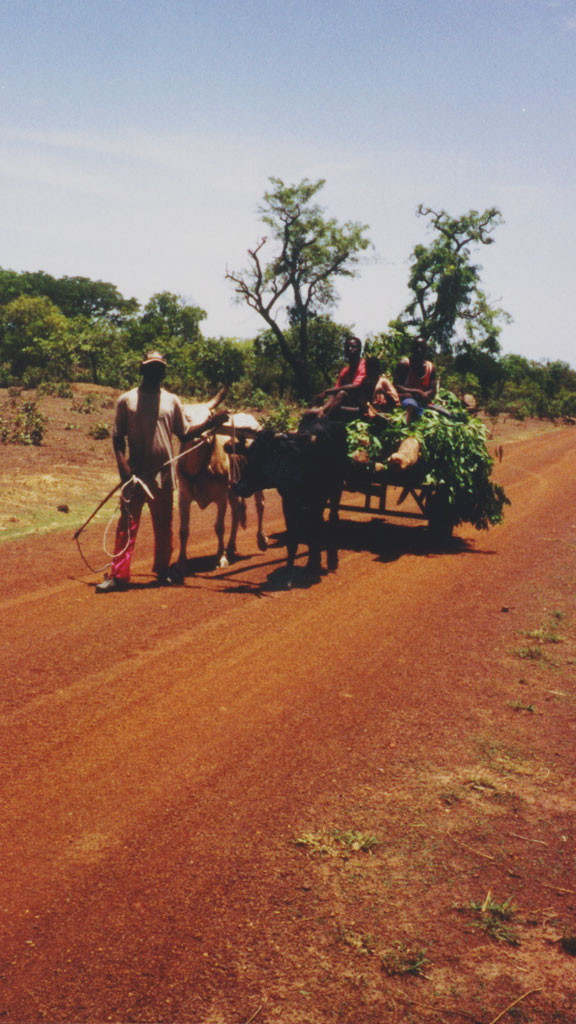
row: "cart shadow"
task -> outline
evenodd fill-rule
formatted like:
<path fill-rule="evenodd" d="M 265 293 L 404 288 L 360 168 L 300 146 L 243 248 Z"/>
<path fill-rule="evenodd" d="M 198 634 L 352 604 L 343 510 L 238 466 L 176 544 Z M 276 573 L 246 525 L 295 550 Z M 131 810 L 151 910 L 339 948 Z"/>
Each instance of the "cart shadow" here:
<path fill-rule="evenodd" d="M 477 553 L 476 549 L 470 540 L 455 536 L 441 540 L 432 537 L 426 525 L 407 525 L 385 522 L 379 519 L 373 519 L 364 522 L 340 521 L 335 527 L 338 547 L 339 551 L 368 552 L 384 563 L 393 562 L 408 554 L 425 557 L 432 557 L 440 554 Z"/>
<path fill-rule="evenodd" d="M 378 518 L 365 521 L 340 521 L 335 527 L 338 551 L 365 552 L 374 556 L 376 560 L 384 564 L 394 562 L 407 555 L 429 558 L 449 554 L 486 556 L 495 554 L 494 549 L 478 546 L 475 540 L 454 536 L 440 542 L 431 536 L 426 524 L 416 526 L 385 522 Z M 324 576 L 332 574 L 323 569 L 320 576 L 310 576 L 303 564 L 296 564 L 291 574 L 288 572 L 283 551 L 281 558 L 267 563 L 258 562 L 260 569 L 273 565 L 265 581 L 253 582 L 246 579 L 245 572 L 247 567 L 230 569 L 221 575 L 230 581 L 223 589 L 226 593 L 250 593 L 258 597 L 267 593 L 292 589 L 307 589 L 319 583 Z M 286 534 L 282 532 L 271 535 L 269 548 L 285 549 Z M 307 558 L 307 549 L 302 545 L 298 549 L 297 562 L 304 563 Z M 239 573 L 244 577 L 236 583 L 230 578 Z"/>
<path fill-rule="evenodd" d="M 282 530 L 269 536 L 268 553 L 273 556 L 262 561 L 260 556 L 238 554 L 228 568 L 218 569 L 215 556 L 194 557 L 187 560 L 183 570 L 183 578 L 219 580 L 225 585 L 220 588 L 223 593 L 249 593 L 256 597 L 262 597 L 273 592 L 308 589 L 317 585 L 328 572 L 323 569 L 319 575 L 312 575 L 306 570 L 307 548 L 300 544 L 295 566 L 290 574 L 285 557 L 286 535 Z M 392 563 L 407 555 L 429 558 L 447 554 L 493 555 L 494 550 L 478 547 L 474 540 L 463 538 L 457 535 L 442 541 L 434 540 L 426 525 L 390 523 L 378 518 L 360 521 L 342 520 L 333 527 L 339 552 L 366 552 L 383 564 Z M 270 569 L 265 580 L 251 581 L 246 573 L 252 568 Z"/>

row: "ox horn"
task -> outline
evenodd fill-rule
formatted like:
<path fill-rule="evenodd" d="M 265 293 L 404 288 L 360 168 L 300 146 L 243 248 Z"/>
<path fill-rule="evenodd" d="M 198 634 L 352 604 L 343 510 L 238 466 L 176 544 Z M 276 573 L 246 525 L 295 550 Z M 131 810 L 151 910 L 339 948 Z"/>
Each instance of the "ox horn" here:
<path fill-rule="evenodd" d="M 227 386 L 223 386 L 220 390 L 213 398 L 206 403 L 210 410 L 214 409 L 220 404 L 227 394 L 228 390 Z"/>

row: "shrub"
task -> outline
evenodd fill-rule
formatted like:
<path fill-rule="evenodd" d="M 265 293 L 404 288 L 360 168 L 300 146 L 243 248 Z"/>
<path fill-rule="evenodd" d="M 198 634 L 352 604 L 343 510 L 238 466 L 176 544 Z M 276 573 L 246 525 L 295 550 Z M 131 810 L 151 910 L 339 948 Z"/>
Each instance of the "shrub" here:
<path fill-rule="evenodd" d="M 110 437 L 110 428 L 108 424 L 103 422 L 98 422 L 91 426 L 88 431 L 88 436 L 89 436 L 97 440 L 102 440 Z"/>
<path fill-rule="evenodd" d="M 277 399 L 276 401 L 268 402 L 267 409 L 259 417 L 261 423 L 263 427 L 272 429 L 278 431 L 286 431 L 296 429 L 301 417 L 301 409 L 296 405 L 290 404 L 281 399 Z"/>
<path fill-rule="evenodd" d="M 37 391 L 37 396 L 48 396 L 62 398 L 73 398 L 73 392 L 69 382 L 65 381 L 56 382 L 52 381 L 45 381 L 38 386 Z"/>
<path fill-rule="evenodd" d="M 80 402 L 74 400 L 72 407 L 73 411 L 86 414 L 91 414 L 95 412 L 97 408 L 97 404 L 98 396 L 92 392 L 88 392 Z"/>
<path fill-rule="evenodd" d="M 8 361 L 0 365 L 0 387 L 4 388 L 9 387 L 15 383 L 16 379 L 11 370 L 11 365 Z"/>
<path fill-rule="evenodd" d="M 30 366 L 24 370 L 20 379 L 23 388 L 27 390 L 36 389 L 42 382 L 46 374 L 45 370 L 39 367 Z"/>
<path fill-rule="evenodd" d="M 5 443 L 32 445 L 41 445 L 46 429 L 47 418 L 38 409 L 36 401 L 25 401 L 20 404 L 15 400 L 12 404 L 12 410 L 7 417 L 4 415 L 0 417 L 0 438 Z"/>

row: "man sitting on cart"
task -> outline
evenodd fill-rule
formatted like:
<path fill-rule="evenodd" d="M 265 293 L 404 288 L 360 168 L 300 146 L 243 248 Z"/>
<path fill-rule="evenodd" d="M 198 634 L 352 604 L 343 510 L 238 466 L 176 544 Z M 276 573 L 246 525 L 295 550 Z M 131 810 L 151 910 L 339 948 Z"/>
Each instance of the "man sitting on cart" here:
<path fill-rule="evenodd" d="M 310 411 L 319 416 L 335 415 L 339 418 L 356 418 L 367 413 L 372 417 L 394 409 L 399 403 L 399 396 L 392 382 L 384 375 L 380 374 L 378 358 L 373 356 L 361 357 L 362 345 L 360 339 L 351 336 L 345 340 L 344 353 L 349 363 L 339 373 L 335 387 L 327 389 L 317 397 L 322 400 L 327 399 L 321 409 Z"/>
<path fill-rule="evenodd" d="M 433 400 L 437 392 L 436 370 L 433 362 L 426 359 L 427 349 L 426 339 L 417 336 L 412 343 L 410 357 L 403 358 L 397 365 L 394 376 L 394 383 L 399 396 L 401 405 L 406 411 L 406 422 L 410 423 L 415 418 L 420 418 L 425 410 Z"/>
<path fill-rule="evenodd" d="M 356 408 L 360 411 L 366 404 L 365 390 L 366 380 L 366 362 L 362 355 L 362 343 L 360 339 L 350 335 L 344 342 L 344 354 L 349 363 L 339 372 L 335 387 L 324 390 L 317 398 L 326 401 L 317 414 L 322 417 L 332 415 L 342 406 Z"/>

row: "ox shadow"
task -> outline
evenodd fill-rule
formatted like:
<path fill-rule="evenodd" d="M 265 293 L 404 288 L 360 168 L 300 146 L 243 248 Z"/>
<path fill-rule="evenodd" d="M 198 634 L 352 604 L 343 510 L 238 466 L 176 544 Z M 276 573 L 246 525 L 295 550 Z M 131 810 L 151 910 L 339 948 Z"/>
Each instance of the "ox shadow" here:
<path fill-rule="evenodd" d="M 339 552 L 366 552 L 383 564 L 392 563 L 408 555 L 426 558 L 460 555 L 491 556 L 496 553 L 491 547 L 478 546 L 476 539 L 464 538 L 457 535 L 440 541 L 433 537 L 425 524 L 418 525 L 394 523 L 376 517 L 366 520 L 340 520 L 335 528 Z M 297 563 L 290 575 L 285 563 L 284 550 L 280 560 L 256 563 L 260 569 L 272 567 L 266 580 L 258 583 L 249 581 L 244 578 L 236 584 L 230 579 L 241 572 L 244 577 L 246 566 L 239 568 L 233 567 L 223 575 L 231 582 L 223 588 L 224 592 L 237 593 L 239 589 L 261 597 L 262 593 L 292 589 L 307 589 L 321 582 L 322 577 L 329 574 L 323 569 L 319 577 L 311 577 L 306 570 L 307 550 L 301 545 L 297 558 Z M 270 548 L 285 549 L 285 533 L 272 534 Z"/>
<path fill-rule="evenodd" d="M 312 575 L 305 566 L 308 559 L 308 553 L 305 545 L 300 546 L 296 559 L 296 563 L 290 573 L 286 563 L 286 535 L 285 531 L 269 535 L 268 540 L 267 555 L 272 555 L 272 558 L 264 556 L 264 562 L 260 557 L 254 562 L 254 555 L 244 556 L 237 554 L 229 568 L 219 572 L 217 577 L 211 576 L 222 581 L 229 580 L 229 584 L 221 588 L 222 593 L 249 593 L 257 597 L 262 597 L 268 593 L 293 589 L 307 589 L 319 583 L 322 577 L 328 574 L 323 568 L 318 575 Z M 246 578 L 246 570 L 253 568 L 261 570 L 271 569 L 265 581 L 256 582 Z"/>
<path fill-rule="evenodd" d="M 218 570 L 223 571 L 218 564 L 218 558 L 215 554 L 211 556 L 201 556 L 188 558 L 184 564 L 177 563 L 178 570 L 184 579 L 190 577 L 211 575 Z M 253 555 L 243 555 L 237 552 L 230 560 L 230 567 L 237 566 L 244 562 L 252 561 Z"/>
<path fill-rule="evenodd" d="M 224 585 L 220 588 L 223 593 L 249 593 L 256 597 L 262 597 L 269 593 L 294 589 L 308 589 L 320 583 L 325 575 L 331 575 L 324 568 L 318 576 L 311 576 L 305 565 L 308 555 L 304 545 L 300 545 L 294 568 L 290 574 L 286 564 L 286 533 L 282 531 L 269 536 L 268 554 L 273 558 L 237 554 L 229 568 L 221 570 L 214 576 L 217 566 L 215 556 L 188 559 L 184 571 L 184 577 L 219 579 Z M 428 558 L 449 554 L 486 556 L 496 554 L 492 549 L 478 546 L 475 540 L 457 536 L 441 541 L 434 540 L 425 524 L 418 525 L 394 523 L 375 517 L 367 520 L 341 520 L 335 527 L 339 552 L 365 552 L 383 564 L 395 562 L 407 555 Z M 245 573 L 253 568 L 269 571 L 265 580 L 251 581 Z M 323 563 L 327 557 L 323 550 Z"/>

